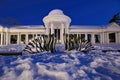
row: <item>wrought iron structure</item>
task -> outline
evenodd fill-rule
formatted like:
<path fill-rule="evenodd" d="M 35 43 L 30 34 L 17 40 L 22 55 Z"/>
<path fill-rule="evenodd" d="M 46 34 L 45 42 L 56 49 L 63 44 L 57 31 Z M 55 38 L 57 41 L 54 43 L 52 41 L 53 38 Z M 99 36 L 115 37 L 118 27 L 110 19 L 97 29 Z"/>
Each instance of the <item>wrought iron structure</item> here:
<path fill-rule="evenodd" d="M 56 41 L 57 41 L 54 34 L 50 35 L 44 35 L 30 40 L 28 44 L 29 45 L 26 45 L 25 49 L 22 51 L 27 51 L 27 52 L 32 54 L 41 52 L 45 51 L 49 51 L 53 52 L 51 53 L 56 52 L 55 49 L 55 45 L 57 44 Z M 67 51 L 74 50 L 86 52 L 91 50 L 94 49 L 93 45 L 91 44 L 92 43 L 86 40 L 82 39 L 81 38 L 80 36 L 76 36 L 72 34 L 64 34 L 64 40 L 65 50 L 69 50 Z"/>

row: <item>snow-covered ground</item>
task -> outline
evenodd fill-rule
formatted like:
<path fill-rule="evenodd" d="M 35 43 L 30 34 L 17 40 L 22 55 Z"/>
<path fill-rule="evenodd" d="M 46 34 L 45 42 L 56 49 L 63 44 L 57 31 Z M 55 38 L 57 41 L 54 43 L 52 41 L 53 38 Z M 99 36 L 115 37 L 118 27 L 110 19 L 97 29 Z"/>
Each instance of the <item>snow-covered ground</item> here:
<path fill-rule="evenodd" d="M 119 50 L 120 45 L 113 45 L 109 46 L 103 45 L 104 46 L 95 45 L 96 50 L 84 53 L 84 52 L 73 51 L 59 52 L 61 51 L 54 53 L 46 52 L 34 54 L 29 54 L 23 53 L 23 55 L 21 56 L 4 56 L 0 55 L 0 80 L 119 80 L 120 78 L 120 52 L 108 52 L 104 53 L 100 50 L 103 49 L 116 49 L 116 46 Z M 9 45 L 11 46 L 6 46 L 0 47 L 0 51 L 21 51 L 24 47 L 25 46 Z"/>

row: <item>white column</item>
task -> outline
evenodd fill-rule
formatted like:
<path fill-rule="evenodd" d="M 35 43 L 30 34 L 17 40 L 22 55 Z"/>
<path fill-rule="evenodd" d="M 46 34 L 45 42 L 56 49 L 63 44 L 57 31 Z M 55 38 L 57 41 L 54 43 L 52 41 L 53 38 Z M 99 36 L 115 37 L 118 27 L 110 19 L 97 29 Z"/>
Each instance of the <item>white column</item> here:
<path fill-rule="evenodd" d="M 32 39 L 36 38 L 35 37 L 34 32 L 32 35 Z"/>
<path fill-rule="evenodd" d="M 11 44 L 11 34 L 9 34 L 9 44 Z"/>
<path fill-rule="evenodd" d="M 78 34 L 80 33 L 77 33 L 77 40 L 78 38 Z"/>
<path fill-rule="evenodd" d="M 3 36 L 4 40 L 3 38 L 3 45 L 6 45 L 6 33 L 4 33 Z"/>
<path fill-rule="evenodd" d="M 103 36 L 104 38 L 104 34 L 102 33 L 100 33 L 100 43 L 103 44 L 104 43 Z"/>
<path fill-rule="evenodd" d="M 10 41 L 9 42 L 10 38 L 9 40 L 9 34 L 10 33 L 6 32 L 6 45 L 8 45 Z"/>
<path fill-rule="evenodd" d="M 119 43 L 119 35 L 117 31 L 115 34 L 115 37 L 116 43 Z"/>
<path fill-rule="evenodd" d="M 68 28 L 67 30 L 66 28 L 66 33 L 69 34 Z"/>
<path fill-rule="evenodd" d="M 1 45 L 3 45 L 3 32 L 1 32 Z"/>
<path fill-rule="evenodd" d="M 26 44 L 28 44 L 28 34 L 26 34 Z"/>
<path fill-rule="evenodd" d="M 103 44 L 105 44 L 105 33 L 103 32 L 102 36 L 103 34 Z"/>
<path fill-rule="evenodd" d="M 106 36 L 107 33 L 105 31 L 104 36 L 104 41 L 105 45 L 107 42 L 107 34 Z"/>
<path fill-rule="evenodd" d="M 118 42 L 120 45 L 120 32 L 118 32 Z"/>
<path fill-rule="evenodd" d="M 20 38 L 20 33 L 18 33 L 17 38 L 17 44 L 20 44 L 21 39 Z"/>
<path fill-rule="evenodd" d="M 87 33 L 85 33 L 85 40 L 88 40 Z"/>
<path fill-rule="evenodd" d="M 95 44 L 95 36 L 93 32 L 92 34 L 92 42 L 91 40 L 92 44 Z"/>
<path fill-rule="evenodd" d="M 70 25 L 66 24 L 66 31 L 65 29 L 66 34 L 69 34 L 69 28 L 68 30 L 69 26 Z"/>
<path fill-rule="evenodd" d="M 49 35 L 49 29 L 50 28 L 46 27 L 46 35 Z"/>
<path fill-rule="evenodd" d="M 46 30 L 46 35 L 49 35 L 49 30 L 48 23 L 45 24 Z"/>
<path fill-rule="evenodd" d="M 52 24 L 51 22 L 51 34 L 54 34 L 53 22 Z"/>
<path fill-rule="evenodd" d="M 64 24 L 62 24 L 61 27 L 61 43 L 64 44 L 63 36 L 64 32 Z"/>
<path fill-rule="evenodd" d="M 104 41 L 107 45 L 109 42 L 109 34 L 110 33 L 106 32 L 104 34 Z"/>
<path fill-rule="evenodd" d="M 36 39 L 37 38 L 37 34 L 35 34 Z"/>
<path fill-rule="evenodd" d="M 108 44 L 109 42 L 109 35 L 108 31 L 106 35 L 107 41 Z"/>

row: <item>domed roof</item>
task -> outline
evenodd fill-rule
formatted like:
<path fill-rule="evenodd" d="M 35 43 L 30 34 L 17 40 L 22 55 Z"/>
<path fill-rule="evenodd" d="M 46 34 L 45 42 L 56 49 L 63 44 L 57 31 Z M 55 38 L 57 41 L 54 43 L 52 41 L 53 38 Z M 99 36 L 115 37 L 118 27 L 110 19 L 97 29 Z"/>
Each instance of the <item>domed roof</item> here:
<path fill-rule="evenodd" d="M 58 9 L 55 9 L 51 11 L 50 10 L 49 15 L 64 15 L 62 10 Z"/>
<path fill-rule="evenodd" d="M 53 9 L 55 10 L 50 11 L 48 15 L 43 18 L 43 22 L 45 23 L 54 22 L 61 22 L 70 23 L 71 21 L 70 17 L 69 17 L 65 15 L 64 14 L 62 10 L 58 9 Z"/>

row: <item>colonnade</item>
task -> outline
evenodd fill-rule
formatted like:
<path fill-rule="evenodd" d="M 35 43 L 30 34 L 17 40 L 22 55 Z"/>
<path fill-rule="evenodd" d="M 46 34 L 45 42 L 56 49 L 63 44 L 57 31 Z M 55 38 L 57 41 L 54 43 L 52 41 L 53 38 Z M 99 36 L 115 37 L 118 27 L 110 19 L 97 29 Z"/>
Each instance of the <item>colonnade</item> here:
<path fill-rule="evenodd" d="M 90 33 L 68 33 L 71 34 L 76 34 L 78 37 L 78 35 L 81 36 L 81 34 L 85 35 L 84 36 L 84 39 L 87 40 L 88 40 L 89 36 L 90 34 L 91 36 L 90 37 L 90 41 L 92 44 L 101 43 L 99 44 L 104 44 L 115 43 L 120 44 L 120 32 L 100 32 L 98 33 L 92 32 Z M 16 43 L 14 44 L 28 44 L 30 37 L 29 37 L 31 34 L 32 38 L 42 35 L 43 35 L 45 34 L 37 33 L 18 33 L 20 32 L 16 33 L 9 33 L 1 32 L 0 35 L 0 45 L 8 45 L 13 43 L 11 43 L 12 35 L 16 35 L 17 36 L 16 39 Z M 64 25 L 62 25 L 62 27 L 60 29 L 60 39 L 62 44 L 64 44 L 63 35 L 65 31 L 64 30 Z M 116 34 L 112 36 L 115 38 L 115 41 L 111 42 L 110 39 L 110 34 L 112 33 Z M 54 32 L 54 28 L 52 24 L 50 30 L 51 28 L 51 34 L 55 33 Z M 24 35 L 25 39 L 26 40 L 22 41 L 22 37 L 23 39 L 22 35 Z M 96 38 L 96 34 L 97 36 L 97 37 L 99 41 L 100 42 L 96 42 L 95 38 L 96 40 Z"/>
<path fill-rule="evenodd" d="M 42 35 L 44 34 L 36 33 L 0 33 L 0 45 L 4 45 L 15 44 L 28 44 L 29 40 L 32 38 L 34 38 L 38 36 Z M 14 37 L 15 35 L 16 42 L 14 43 L 13 44 L 11 40 L 13 35 Z M 26 40 L 22 41 L 22 35 L 26 36 L 25 37 L 25 39 Z M 30 35 L 33 37 L 29 38 L 29 36 Z"/>
<path fill-rule="evenodd" d="M 94 44 L 98 43 L 103 44 L 115 43 L 120 44 L 120 32 L 98 32 L 100 33 L 91 32 L 91 33 L 69 33 L 72 34 L 76 34 L 78 36 L 79 34 L 80 38 L 82 34 L 84 35 L 84 40 L 88 40 L 88 35 L 91 35 L 90 40 L 91 43 Z M 114 42 L 110 42 L 110 38 L 111 39 L 109 35 L 111 33 L 115 33 L 115 41 Z M 99 36 L 97 37 L 99 41 L 100 42 L 96 42 L 95 39 L 96 39 L 95 35 Z"/>
<path fill-rule="evenodd" d="M 98 35 L 100 38 L 100 35 L 99 34 L 91 33 L 70 33 L 77 36 L 78 38 L 78 35 L 81 39 L 86 40 L 88 40 L 89 42 L 89 38 L 88 35 L 90 35 L 90 42 L 94 44 L 96 43 L 95 40 L 95 35 Z M 100 41 L 100 39 L 98 40 Z M 102 42 L 98 42 L 100 43 Z M 85 36 L 82 36 L 83 35 Z"/>

